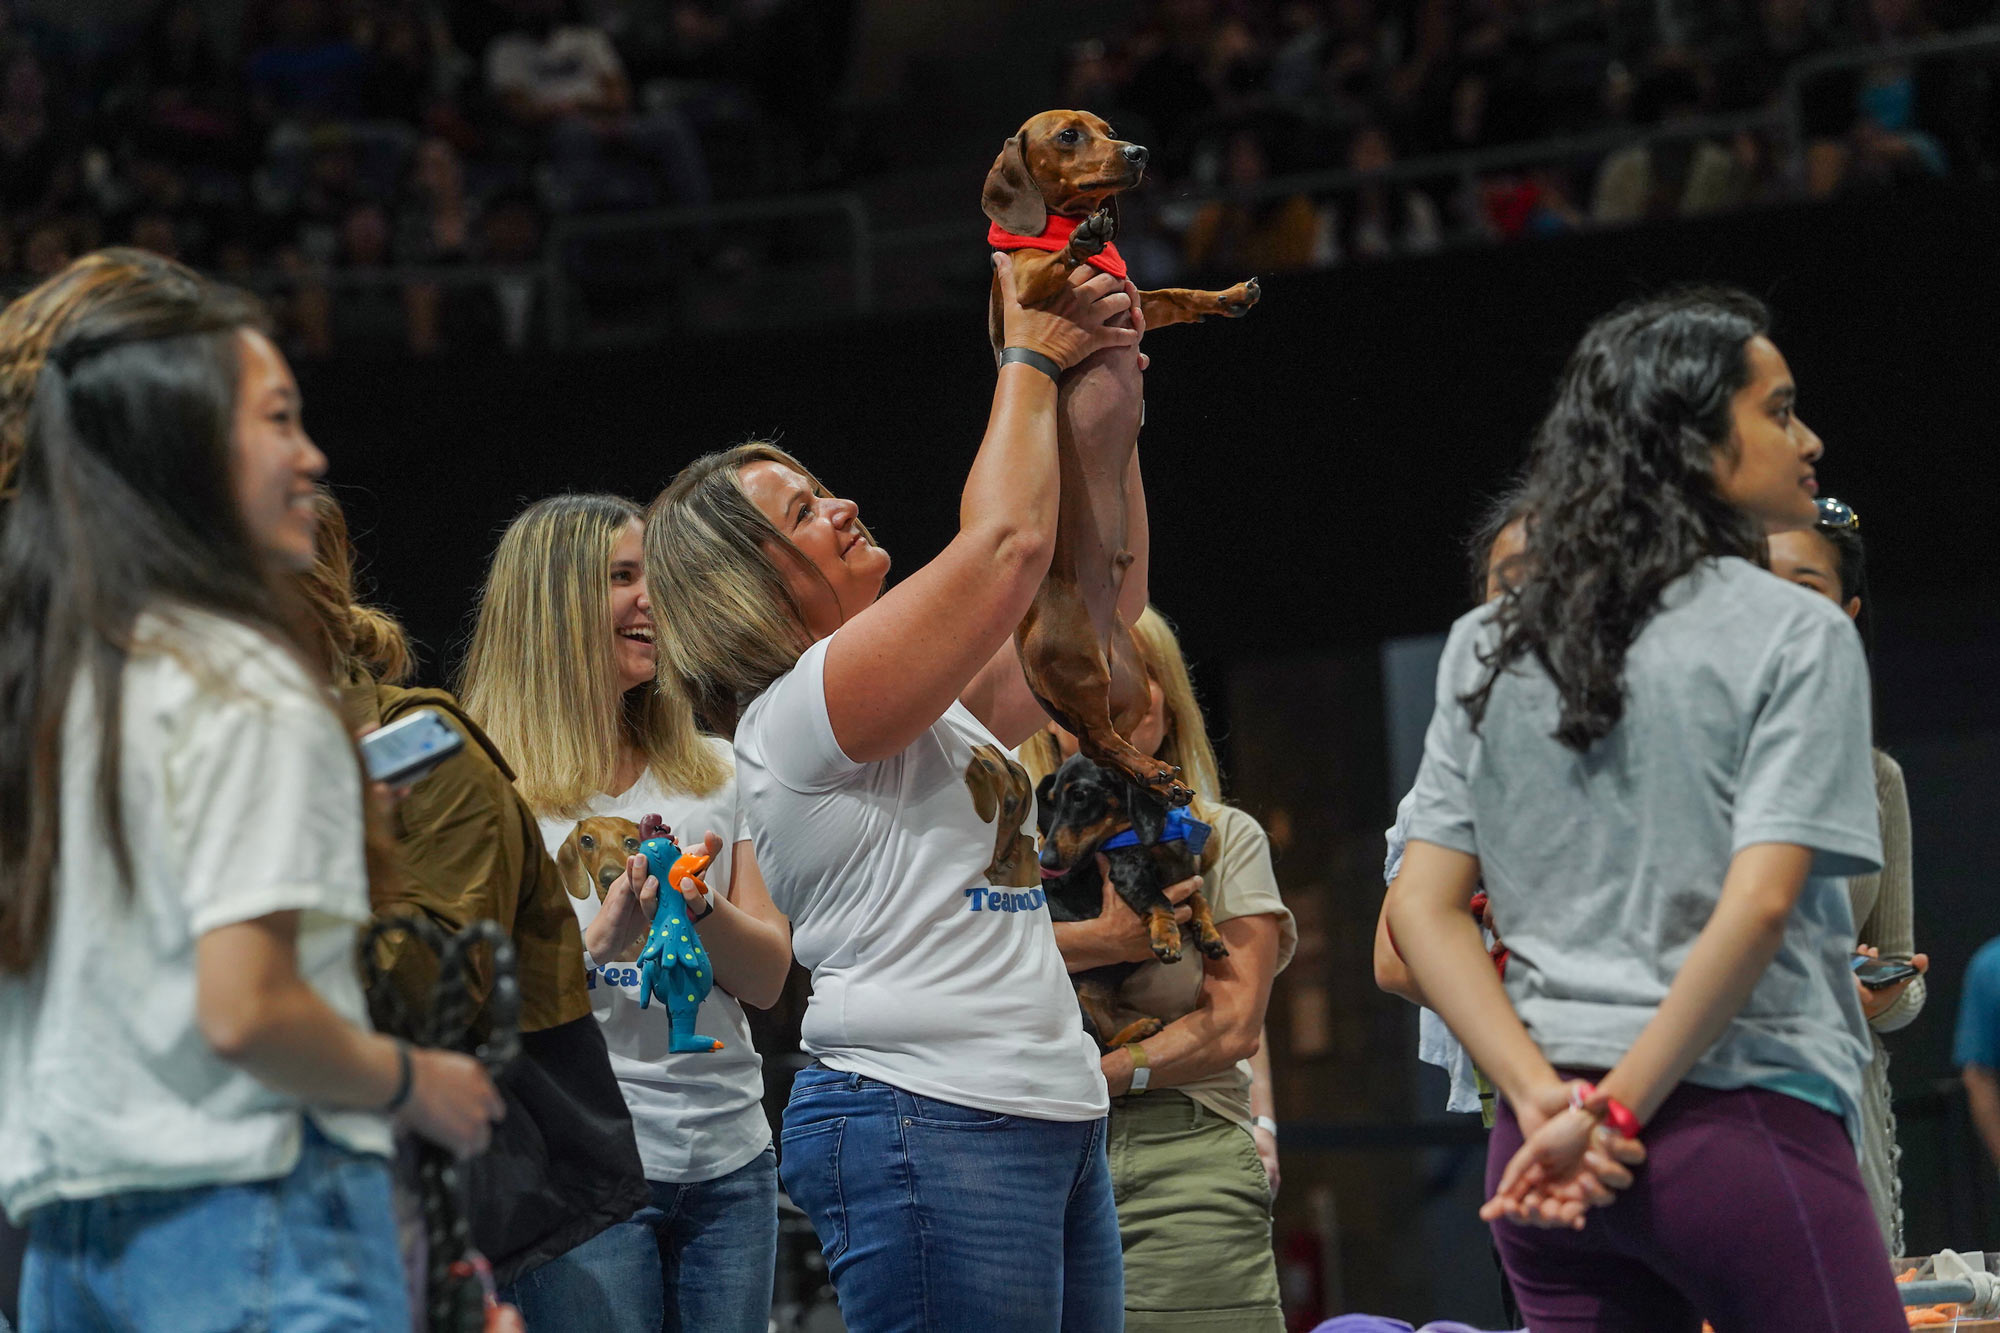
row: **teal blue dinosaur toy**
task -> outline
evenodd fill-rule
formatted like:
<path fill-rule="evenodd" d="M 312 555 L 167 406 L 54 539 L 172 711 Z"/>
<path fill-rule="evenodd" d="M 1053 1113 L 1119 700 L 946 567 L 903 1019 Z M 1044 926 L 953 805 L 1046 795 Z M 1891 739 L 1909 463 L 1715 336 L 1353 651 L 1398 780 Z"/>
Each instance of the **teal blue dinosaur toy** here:
<path fill-rule="evenodd" d="M 694 1032 L 697 1012 L 713 987 L 712 964 L 686 911 L 686 902 L 676 886 L 692 877 L 705 893 L 709 890 L 699 877 L 713 858 L 704 853 L 683 854 L 657 817 L 648 815 L 641 823 L 641 851 L 648 860 L 648 870 L 661 884 L 655 915 L 640 957 L 640 1008 L 645 1009 L 656 994 L 667 1005 L 672 1031 L 670 1050 L 675 1053 L 706 1053 L 722 1049 L 724 1042 Z"/>

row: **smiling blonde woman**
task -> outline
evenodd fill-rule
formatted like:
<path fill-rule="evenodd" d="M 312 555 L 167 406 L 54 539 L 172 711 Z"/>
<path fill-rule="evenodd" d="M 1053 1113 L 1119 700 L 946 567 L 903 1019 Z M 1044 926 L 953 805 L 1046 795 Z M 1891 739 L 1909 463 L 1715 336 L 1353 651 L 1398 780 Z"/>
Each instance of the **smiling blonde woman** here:
<path fill-rule="evenodd" d="M 655 685 L 655 610 L 645 581 L 638 507 L 614 495 L 563 495 L 533 504 L 509 526 L 493 558 L 462 679 L 466 707 L 513 761 L 522 791 L 563 874 L 582 930 L 591 995 L 632 1120 L 652 1200 L 632 1218 L 525 1276 L 512 1293 L 531 1325 L 653 1332 L 663 1325 L 730 1333 L 761 1333 L 768 1322 L 776 1247 L 776 1157 L 761 1106 L 762 1073 L 741 1003 L 767 1007 L 778 997 L 790 964 L 789 928 L 765 889 L 738 810 L 730 745 L 698 733 L 684 695 Z M 642 1007 L 636 952 L 660 890 L 636 851 L 636 824 L 646 814 L 660 814 L 689 851 L 708 839 L 716 858 L 704 878 L 717 891 L 688 901 L 714 965 L 715 988 L 698 1013 L 696 1030 L 724 1042 L 718 1052 L 674 1054 L 665 1006 Z"/>

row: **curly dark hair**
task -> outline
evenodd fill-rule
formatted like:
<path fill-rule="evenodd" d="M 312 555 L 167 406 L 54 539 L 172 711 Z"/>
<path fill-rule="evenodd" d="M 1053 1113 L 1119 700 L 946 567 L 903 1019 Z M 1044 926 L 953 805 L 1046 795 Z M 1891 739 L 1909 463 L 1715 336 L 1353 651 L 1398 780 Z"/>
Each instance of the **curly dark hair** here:
<path fill-rule="evenodd" d="M 1628 304 L 1595 322 L 1578 344 L 1559 381 L 1555 403 L 1535 435 L 1519 507 L 1529 515 L 1523 578 L 1498 606 L 1498 644 L 1480 659 L 1487 671 L 1479 687 L 1460 698 L 1477 728 L 1499 676 L 1525 657 L 1534 657 L 1558 689 L 1561 715 L 1553 737 L 1580 754 L 1609 733 L 1621 719 L 1625 703 L 1624 664 L 1631 644 L 1657 610 L 1662 591 L 1705 558 L 1732 555 L 1767 564 L 1765 538 L 1757 522 L 1724 499 L 1715 485 L 1714 455 L 1732 448 L 1732 398 L 1749 380 L 1746 343 L 1766 331 L 1770 317 L 1762 302 L 1734 289 L 1685 289 Z"/>

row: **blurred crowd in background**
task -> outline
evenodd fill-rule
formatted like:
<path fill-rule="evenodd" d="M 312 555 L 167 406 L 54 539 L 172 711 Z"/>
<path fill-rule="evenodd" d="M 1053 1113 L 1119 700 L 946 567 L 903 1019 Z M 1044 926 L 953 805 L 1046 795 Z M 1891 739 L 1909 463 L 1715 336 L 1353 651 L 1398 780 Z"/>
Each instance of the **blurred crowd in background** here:
<path fill-rule="evenodd" d="M 1066 104 L 1103 109 L 1125 137 L 1147 140 L 1161 169 L 1214 198 L 1175 227 L 1188 266 L 1266 271 L 1706 212 L 1961 172 L 1990 178 L 2000 161 L 2000 111 L 1994 59 L 1897 59 L 1846 65 L 1801 83 L 1795 110 L 1786 106 L 1787 76 L 1834 52 L 1887 51 L 1942 32 L 1974 29 L 2000 16 L 1990 0 L 1272 0 L 1262 3 L 1161 0 L 1131 33 L 1080 45 L 1067 68 Z M 1381 179 L 1323 193 L 1269 189 L 1271 179 L 1331 168 Z M 1679 128 L 1686 134 L 1606 150 L 1604 139 Z M 1392 170 L 1415 159 L 1436 163 L 1436 174 Z M 1478 152 L 1540 143 L 1543 151 L 1510 154 Z M 1803 140 L 1790 167 L 1792 120 Z"/>
<path fill-rule="evenodd" d="M 125 22 L 67 28 L 0 3 L 0 269 L 23 286 L 100 243 L 130 242 L 245 281 L 272 297 L 289 343 L 303 356 L 381 342 L 412 351 L 528 345 L 538 334 L 554 220 L 843 188 L 897 169 L 901 149 L 861 125 L 846 91 L 862 0 L 249 0 L 236 31 L 204 0 L 162 0 Z M 1996 21 L 1995 0 L 1141 0 L 1120 28 L 1067 44 L 1054 77 L 1058 104 L 1092 109 L 1153 150 L 1154 182 L 1127 203 L 1125 249 L 1149 284 L 1209 271 L 1263 273 L 1739 207 L 1947 175 L 1990 179 L 2000 159 L 1999 51 L 1845 63 L 1788 91 L 1787 73 L 1827 53 L 1883 51 Z M 773 260 L 768 248 L 710 228 L 678 236 L 686 271 L 723 285 Z M 477 284 L 451 280 L 453 265 L 493 270 Z M 1297 189 L 1289 177 L 1333 173 Z"/>

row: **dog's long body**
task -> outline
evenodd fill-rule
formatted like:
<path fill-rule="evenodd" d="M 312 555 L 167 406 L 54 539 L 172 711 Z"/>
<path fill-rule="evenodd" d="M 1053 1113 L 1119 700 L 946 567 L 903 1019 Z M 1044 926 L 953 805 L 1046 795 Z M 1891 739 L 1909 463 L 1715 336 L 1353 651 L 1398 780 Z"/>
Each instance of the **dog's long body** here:
<path fill-rule="evenodd" d="M 1114 891 L 1147 925 L 1154 958 L 1166 964 L 1180 960 L 1184 935 L 1190 936 L 1205 956 L 1219 959 L 1229 953 L 1200 890 L 1188 900 L 1193 914 L 1186 926 L 1178 924 L 1164 890 L 1196 874 L 1207 827 L 1169 810 L 1164 801 L 1118 772 L 1079 753 L 1042 781 L 1037 791 L 1044 892 L 1053 921 L 1077 921 L 1097 918 L 1104 904 L 1097 854 L 1104 854 Z M 1118 1027 L 1113 1012 L 1118 993 L 1140 963 L 1116 963 L 1085 970 L 1072 976 L 1089 1031 L 1106 1050 L 1145 1039 L 1163 1028 L 1163 1019 L 1147 1016 Z"/>
<path fill-rule="evenodd" d="M 1016 635 L 1027 682 L 1046 711 L 1077 738 L 1084 752 L 1179 805 L 1192 797 L 1170 766 L 1133 748 L 1127 739 L 1150 703 L 1137 647 L 1117 608 L 1131 562 L 1126 487 L 1139 427 L 1136 385 L 1117 382 L 1138 376 L 1136 352 L 1122 349 L 1094 355 L 1065 376 L 1059 391 L 1060 511 L 1052 565 Z M 1075 267 L 1086 263 L 1122 275 L 1114 245 L 1117 194 L 1141 180 L 1148 150 L 1116 139 L 1102 120 L 1083 111 L 1047 111 L 1033 118 L 1003 147 L 986 180 L 981 203 L 994 226 L 988 240 L 1011 251 L 1016 295 L 1023 305 L 1042 306 L 1058 295 Z M 1223 292 L 1164 289 L 1138 294 L 1147 330 L 1215 315 L 1242 316 L 1260 296 L 1254 279 Z M 1000 293 L 996 277 L 989 306 L 989 334 L 997 358 L 1002 340 Z M 1049 226 L 1057 218 L 1075 227 L 1059 245 Z M 1106 415 L 1106 404 L 1135 405 L 1123 420 Z"/>

